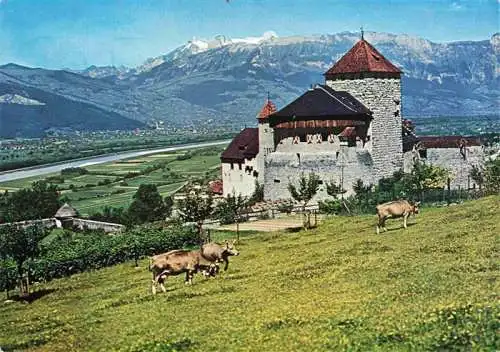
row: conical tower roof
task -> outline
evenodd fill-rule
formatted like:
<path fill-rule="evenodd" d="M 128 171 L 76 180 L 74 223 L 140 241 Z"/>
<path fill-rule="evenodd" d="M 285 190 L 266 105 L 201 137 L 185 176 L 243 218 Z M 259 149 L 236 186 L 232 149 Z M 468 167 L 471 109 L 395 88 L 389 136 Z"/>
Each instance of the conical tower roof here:
<path fill-rule="evenodd" d="M 268 116 L 272 114 L 277 111 L 275 104 L 274 104 L 268 97 L 266 102 L 257 116 L 257 119 L 260 121 L 266 120 Z"/>
<path fill-rule="evenodd" d="M 56 218 L 69 218 L 78 216 L 78 212 L 72 207 L 67 203 L 64 204 L 64 205 L 60 207 L 54 216 Z"/>
<path fill-rule="evenodd" d="M 402 71 L 388 60 L 369 43 L 365 40 L 361 39 L 338 61 L 325 73 L 325 76 L 330 76 L 339 74 L 372 72 L 385 73 L 400 74 Z"/>

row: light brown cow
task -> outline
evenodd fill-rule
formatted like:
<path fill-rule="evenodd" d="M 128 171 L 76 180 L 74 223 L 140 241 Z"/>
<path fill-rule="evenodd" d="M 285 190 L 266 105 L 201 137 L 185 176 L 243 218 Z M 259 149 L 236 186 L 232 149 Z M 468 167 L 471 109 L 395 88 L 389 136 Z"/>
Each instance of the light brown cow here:
<path fill-rule="evenodd" d="M 185 284 L 192 284 L 192 280 L 195 272 L 204 271 L 205 276 L 211 275 L 214 276 L 215 268 L 215 263 L 209 261 L 202 256 L 200 250 L 189 251 L 187 250 L 174 250 L 169 252 L 153 256 L 150 260 L 150 269 L 152 272 L 153 277 L 152 284 L 152 293 L 156 295 L 156 287 L 159 283 L 163 292 L 167 292 L 164 286 L 164 282 L 168 276 L 173 276 L 186 273 Z"/>
<path fill-rule="evenodd" d="M 230 243 L 226 240 L 223 246 L 216 243 L 210 242 L 212 243 L 204 244 L 201 248 L 201 252 L 204 258 L 210 262 L 217 264 L 216 268 L 216 272 L 218 272 L 218 263 L 223 262 L 225 263 L 224 271 L 228 270 L 228 256 L 239 256 L 239 251 L 235 247 L 236 240 L 234 240 Z"/>
<path fill-rule="evenodd" d="M 404 200 L 395 201 L 384 203 L 376 206 L 376 211 L 378 218 L 378 222 L 376 231 L 378 235 L 380 232 L 380 227 L 387 231 L 385 224 L 386 219 L 391 218 L 396 218 L 403 217 L 403 222 L 404 228 L 407 228 L 407 218 L 412 214 L 418 214 L 420 201 L 413 204 L 408 201 Z"/>

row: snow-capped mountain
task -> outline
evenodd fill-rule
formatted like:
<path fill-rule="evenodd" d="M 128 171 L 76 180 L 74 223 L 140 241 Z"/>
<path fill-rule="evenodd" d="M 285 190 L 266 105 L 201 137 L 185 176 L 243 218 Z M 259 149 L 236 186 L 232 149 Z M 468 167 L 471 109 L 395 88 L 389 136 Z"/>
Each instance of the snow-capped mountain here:
<path fill-rule="evenodd" d="M 280 37 L 271 31 L 259 37 L 233 39 L 221 35 L 209 40 L 195 38 L 167 54 L 146 60 L 143 64 L 135 68 L 93 67 L 79 73 L 80 78 L 67 72 L 24 68 L 14 65 L 0 66 L 0 83 L 4 81 L 34 87 L 75 100 L 92 104 L 125 117 L 143 121 L 154 120 L 182 124 L 211 119 L 215 119 L 222 124 L 253 124 L 257 113 L 268 93 L 280 108 L 303 93 L 310 85 L 324 81 L 322 74 L 350 49 L 359 38 L 359 34 L 347 32 L 327 35 Z M 500 90 L 500 33 L 486 40 L 443 43 L 435 43 L 419 37 L 397 34 L 367 32 L 364 37 L 387 58 L 403 70 L 403 115 L 408 116 L 498 114 Z"/>

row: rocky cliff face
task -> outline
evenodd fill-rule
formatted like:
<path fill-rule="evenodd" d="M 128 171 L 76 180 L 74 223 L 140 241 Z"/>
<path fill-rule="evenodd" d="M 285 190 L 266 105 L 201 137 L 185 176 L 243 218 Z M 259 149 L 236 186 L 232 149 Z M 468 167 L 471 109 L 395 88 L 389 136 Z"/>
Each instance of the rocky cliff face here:
<path fill-rule="evenodd" d="M 13 65 L 0 66 L 0 81 L 10 85 L 36 88 L 71 99 L 95 105 L 124 117 L 142 121 L 159 120 L 178 125 L 215 119 L 225 124 L 241 125 L 254 123 L 256 114 L 268 92 L 280 108 L 294 99 L 312 84 L 324 82 L 322 74 L 337 60 L 350 49 L 359 38 L 359 34 L 346 32 L 337 34 L 306 37 L 298 36 L 281 38 L 270 32 L 261 37 L 236 39 L 219 36 L 212 40 L 193 40 L 165 55 L 149 59 L 137 68 L 92 67 L 77 74 L 60 71 L 24 68 Z M 500 70 L 499 65 L 500 34 L 495 34 L 489 40 L 445 43 L 434 43 L 419 37 L 381 33 L 366 33 L 364 37 L 391 61 L 403 70 L 403 116 L 476 115 L 497 113 L 499 109 Z"/>

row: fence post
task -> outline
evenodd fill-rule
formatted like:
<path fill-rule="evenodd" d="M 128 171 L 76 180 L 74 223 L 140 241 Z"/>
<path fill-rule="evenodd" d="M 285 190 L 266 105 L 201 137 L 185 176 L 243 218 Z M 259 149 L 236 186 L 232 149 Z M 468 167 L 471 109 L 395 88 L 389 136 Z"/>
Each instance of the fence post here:
<path fill-rule="evenodd" d="M 446 181 L 446 186 L 448 189 L 448 205 L 450 205 L 451 201 L 450 203 L 451 197 L 451 186 L 450 188 L 451 181 L 449 177 L 448 178 Z"/>

